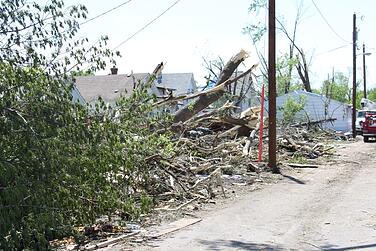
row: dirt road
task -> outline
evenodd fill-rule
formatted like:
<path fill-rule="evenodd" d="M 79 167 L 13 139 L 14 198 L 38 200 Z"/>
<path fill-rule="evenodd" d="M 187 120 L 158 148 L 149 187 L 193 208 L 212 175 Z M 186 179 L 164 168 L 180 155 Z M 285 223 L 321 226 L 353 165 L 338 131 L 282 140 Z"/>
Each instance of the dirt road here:
<path fill-rule="evenodd" d="M 299 173 L 284 174 L 284 180 L 277 184 L 273 184 L 261 190 L 250 193 L 241 200 L 203 218 L 202 222 L 175 233 L 161 240 L 152 242 L 150 246 L 141 248 L 141 250 L 361 250 L 376 250 L 376 144 L 365 144 L 359 141 L 348 145 L 339 151 L 337 157 L 329 164 L 318 169 L 303 170 Z"/>

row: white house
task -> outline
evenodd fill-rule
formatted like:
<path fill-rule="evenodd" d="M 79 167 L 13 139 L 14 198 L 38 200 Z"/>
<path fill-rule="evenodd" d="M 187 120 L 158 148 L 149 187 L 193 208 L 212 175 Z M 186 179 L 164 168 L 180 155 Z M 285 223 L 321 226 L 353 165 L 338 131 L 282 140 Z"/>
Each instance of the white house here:
<path fill-rule="evenodd" d="M 80 101 L 83 103 L 95 103 L 100 96 L 106 103 L 115 104 L 120 96 L 124 96 L 129 97 L 139 83 L 144 84 L 150 77 L 150 73 L 133 73 L 129 75 L 125 74 L 117 74 L 117 68 L 111 68 L 111 74 L 98 76 L 81 76 L 75 78 L 75 86 L 73 90 L 73 95 L 75 99 Z M 148 90 L 150 94 L 155 94 L 158 99 L 164 99 L 171 93 L 175 96 L 182 94 L 190 94 L 197 91 L 196 84 L 193 73 L 169 73 L 165 74 L 160 74 L 155 82 L 150 87 Z M 171 111 L 176 111 L 180 106 L 184 104 L 178 104 L 171 107 Z"/>
<path fill-rule="evenodd" d="M 346 132 L 351 130 L 351 125 L 352 107 L 349 105 L 326 97 L 322 95 L 308 92 L 301 90 L 296 91 L 277 97 L 276 103 L 277 109 L 277 119 L 281 119 L 283 115 L 282 109 L 284 105 L 289 98 L 292 98 L 298 102 L 304 96 L 305 104 L 303 110 L 296 115 L 304 120 L 308 116 L 309 120 L 314 121 L 323 120 L 331 118 L 336 120 L 332 122 L 323 123 L 323 127 L 340 131 Z M 269 103 L 265 102 L 266 109 L 268 109 L 268 104 Z"/>

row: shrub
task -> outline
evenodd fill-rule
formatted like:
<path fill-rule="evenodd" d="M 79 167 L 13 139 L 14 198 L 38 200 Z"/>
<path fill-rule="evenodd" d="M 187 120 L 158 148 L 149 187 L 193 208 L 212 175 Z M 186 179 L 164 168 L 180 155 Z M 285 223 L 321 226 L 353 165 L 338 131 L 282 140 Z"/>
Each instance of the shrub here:
<path fill-rule="evenodd" d="M 0 250 L 43 250 L 50 249 L 49 241 L 72 233 L 74 226 L 92 224 L 99 215 L 109 215 L 117 211 L 132 218 L 148 210 L 152 189 L 149 182 L 153 173 L 153 163 L 147 160 L 152 154 L 167 158 L 173 147 L 167 132 L 154 132 L 169 121 L 164 114 L 154 114 L 152 104 L 155 100 L 146 91 L 153 79 L 138 89 L 128 98 L 123 97 L 112 107 L 100 100 L 93 108 L 72 102 L 70 72 L 80 72 L 84 66 L 91 72 L 105 68 L 107 60 L 114 63 L 112 58 L 118 53 L 105 49 L 107 38 L 102 38 L 92 46 L 87 46 L 87 39 L 73 40 L 79 26 L 78 18 L 85 17 L 87 12 L 85 6 L 74 6 L 65 11 L 63 1 L 59 0 L 50 1 L 45 7 L 22 0 L 3 0 L 0 5 L 0 180 Z"/>

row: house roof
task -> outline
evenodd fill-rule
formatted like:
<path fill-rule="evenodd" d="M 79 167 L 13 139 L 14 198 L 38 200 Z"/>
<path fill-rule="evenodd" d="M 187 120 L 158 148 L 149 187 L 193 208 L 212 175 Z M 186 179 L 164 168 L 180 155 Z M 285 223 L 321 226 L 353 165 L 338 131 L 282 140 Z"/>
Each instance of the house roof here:
<path fill-rule="evenodd" d="M 75 82 L 77 88 L 82 96 L 86 102 L 91 102 L 96 100 L 100 97 L 107 102 L 112 102 L 119 98 L 121 95 L 128 96 L 132 94 L 134 88 L 134 84 L 140 81 L 144 81 L 149 75 L 148 73 L 139 73 L 135 74 L 129 75 L 124 74 L 114 75 L 92 76 L 86 76 L 76 77 Z"/>
<path fill-rule="evenodd" d="M 155 85 L 159 88 L 166 88 L 176 90 L 174 94 L 185 94 L 189 92 L 192 92 L 196 90 L 196 85 L 194 79 L 193 73 L 163 73 L 162 76 L 161 83 L 158 83 Z"/>

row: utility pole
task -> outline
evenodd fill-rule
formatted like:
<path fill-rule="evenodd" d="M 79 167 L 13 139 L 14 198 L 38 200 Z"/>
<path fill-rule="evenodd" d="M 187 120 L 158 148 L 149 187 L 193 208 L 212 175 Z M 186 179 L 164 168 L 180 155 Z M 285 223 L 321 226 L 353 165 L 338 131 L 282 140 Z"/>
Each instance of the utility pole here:
<path fill-rule="evenodd" d="M 357 43 L 356 45 L 357 37 L 356 19 L 356 15 L 354 12 L 353 17 L 353 79 L 352 98 L 352 104 L 353 108 L 352 113 L 352 133 L 354 139 L 356 136 L 356 51 Z"/>
<path fill-rule="evenodd" d="M 273 173 L 278 173 L 280 172 L 276 162 L 277 153 L 276 134 L 276 65 L 276 37 L 275 26 L 276 28 L 275 19 L 275 0 L 269 0 L 269 5 L 268 12 L 269 10 L 268 33 L 268 37 L 269 41 L 268 48 L 268 75 L 269 109 L 269 145 L 268 149 L 269 161 L 268 166 L 272 169 Z"/>
<path fill-rule="evenodd" d="M 364 98 L 368 97 L 367 96 L 366 83 L 366 67 L 365 60 L 366 54 L 365 49 L 365 45 L 363 42 L 363 76 L 364 92 Z"/>

